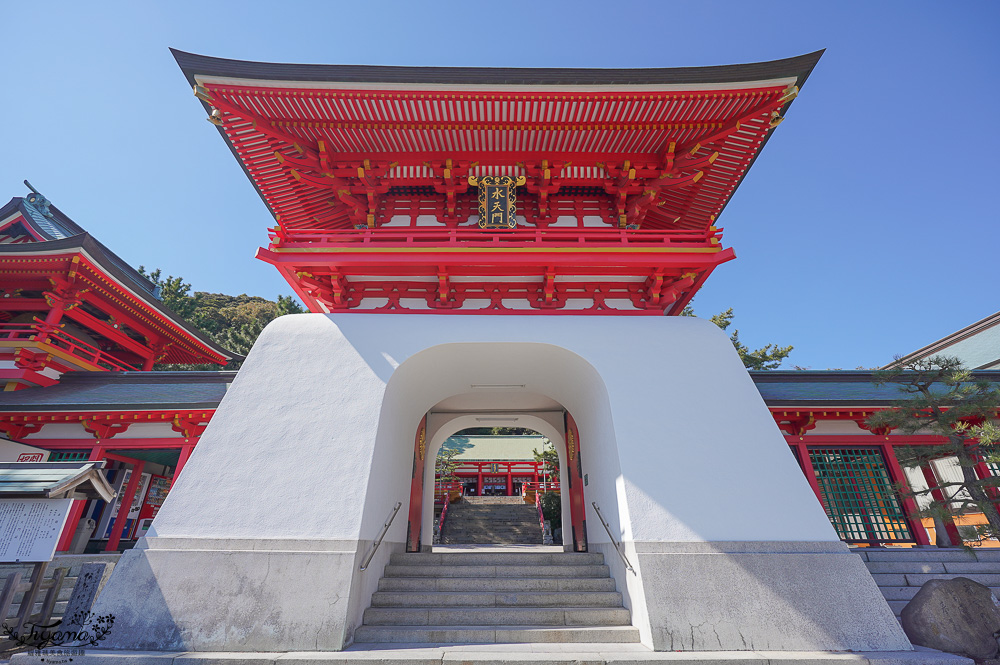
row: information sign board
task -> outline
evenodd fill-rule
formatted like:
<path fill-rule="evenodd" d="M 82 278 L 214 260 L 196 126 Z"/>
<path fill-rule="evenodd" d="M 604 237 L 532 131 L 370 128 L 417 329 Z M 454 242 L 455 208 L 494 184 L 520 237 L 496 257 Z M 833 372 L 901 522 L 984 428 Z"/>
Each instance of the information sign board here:
<path fill-rule="evenodd" d="M 31 562 L 52 561 L 58 541 L 73 501 L 69 499 L 0 499 L 0 562 Z"/>

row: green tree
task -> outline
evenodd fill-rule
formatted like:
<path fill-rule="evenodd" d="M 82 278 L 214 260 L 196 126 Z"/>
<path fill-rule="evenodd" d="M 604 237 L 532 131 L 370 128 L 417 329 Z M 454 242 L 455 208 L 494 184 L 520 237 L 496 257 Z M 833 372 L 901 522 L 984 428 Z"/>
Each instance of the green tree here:
<path fill-rule="evenodd" d="M 543 444 L 541 452 L 536 448 L 532 449 L 535 461 L 543 464 L 544 475 L 547 480 L 555 482 L 559 481 L 559 475 L 560 467 L 558 454 L 553 444 L 547 438 Z"/>
<path fill-rule="evenodd" d="M 941 445 L 917 446 L 897 449 L 900 464 L 914 469 L 937 459 L 954 458 L 962 471 L 962 481 L 940 483 L 923 490 L 907 490 L 912 498 L 923 497 L 927 503 L 919 516 L 934 518 L 939 545 L 951 545 L 943 525 L 957 515 L 982 512 L 988 524 L 976 527 L 978 538 L 1000 539 L 1000 514 L 994 501 L 1000 477 L 980 479 L 975 471 L 979 462 L 1000 463 L 1000 433 L 994 421 L 1000 407 L 1000 391 L 991 381 L 975 378 L 957 358 L 936 356 L 899 363 L 888 369 L 875 372 L 872 377 L 876 385 L 896 384 L 904 397 L 895 402 L 892 408 L 874 413 L 866 422 L 875 432 L 896 430 L 908 434 L 920 433 L 940 436 Z M 945 498 L 940 500 L 933 497 L 938 492 Z"/>
<path fill-rule="evenodd" d="M 238 296 L 200 292 L 190 293 L 191 286 L 179 277 L 168 276 L 164 278 L 160 269 L 147 272 L 141 265 L 138 272 L 161 287 L 161 299 L 166 306 L 218 344 L 240 355 L 246 355 L 265 326 L 274 319 L 285 314 L 300 313 L 306 311 L 290 296 L 279 296 L 275 302 L 261 297 L 243 294 Z M 154 369 L 178 370 L 204 369 L 208 370 L 219 369 L 216 365 L 170 365 L 157 365 Z M 243 362 L 233 360 L 223 369 L 238 369 Z"/>
<path fill-rule="evenodd" d="M 734 329 L 730 334 L 730 339 L 737 351 L 746 368 L 753 370 L 764 370 L 777 369 L 781 363 L 793 350 L 793 346 L 779 346 L 775 344 L 768 344 L 753 351 L 739 340 L 739 329 Z M 724 331 L 728 331 L 735 315 L 732 307 L 722 312 L 713 316 L 709 319 Z M 682 312 L 682 316 L 696 316 L 691 306 L 686 306 Z"/>
<path fill-rule="evenodd" d="M 438 453 L 435 462 L 435 479 L 439 481 L 452 482 L 459 480 L 455 472 L 460 463 L 454 458 L 463 451 L 460 447 L 450 447 L 443 444 Z"/>
<path fill-rule="evenodd" d="M 161 288 L 161 299 L 164 305 L 186 321 L 190 321 L 200 304 L 201 299 L 198 294 L 190 294 L 191 285 L 184 282 L 181 277 L 169 276 L 163 279 L 161 269 L 156 269 L 147 273 L 143 265 L 139 265 L 138 273 Z"/>

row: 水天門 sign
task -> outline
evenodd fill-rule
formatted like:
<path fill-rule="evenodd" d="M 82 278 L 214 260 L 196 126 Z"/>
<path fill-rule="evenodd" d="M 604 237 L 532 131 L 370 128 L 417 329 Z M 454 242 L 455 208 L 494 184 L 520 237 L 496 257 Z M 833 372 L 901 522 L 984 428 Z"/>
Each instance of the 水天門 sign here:
<path fill-rule="evenodd" d="M 489 176 L 479 177 L 469 176 L 469 183 L 479 188 L 479 227 L 486 229 L 511 229 L 516 228 L 516 202 L 515 187 L 523 185 L 526 180 L 524 176 L 520 176 L 516 179 L 509 176 Z"/>

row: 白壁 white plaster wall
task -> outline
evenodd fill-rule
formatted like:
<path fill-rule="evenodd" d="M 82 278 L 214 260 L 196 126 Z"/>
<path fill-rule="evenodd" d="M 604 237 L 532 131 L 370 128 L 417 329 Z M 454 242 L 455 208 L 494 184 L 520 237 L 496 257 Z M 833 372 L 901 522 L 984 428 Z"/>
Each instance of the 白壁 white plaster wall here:
<path fill-rule="evenodd" d="M 441 401 L 457 396 L 509 406 L 522 394 L 540 396 L 573 414 L 579 428 L 589 540 L 608 557 L 614 552 L 590 502 L 595 502 L 634 558 L 636 575 L 609 561 L 646 642 L 659 649 L 820 648 L 888 649 L 910 647 L 859 559 L 840 543 L 728 338 L 710 322 L 688 317 L 469 316 L 365 314 L 333 315 L 310 314 L 283 317 L 270 324 L 260 337 L 150 529 L 146 548 L 127 554 L 101 599 L 101 608 L 119 615 L 119 647 L 282 651 L 306 648 L 341 648 L 359 623 L 388 551 L 400 549 L 405 540 L 415 432 L 421 417 Z M 372 567 L 362 573 L 356 566 L 397 500 L 403 504 Z M 317 574 L 309 562 L 322 559 L 328 574 L 301 607 L 283 595 L 282 586 L 302 590 L 301 574 Z M 812 583 L 802 567 L 834 561 L 843 571 L 837 588 Z M 773 626 L 749 593 L 787 607 L 782 627 Z M 698 590 L 721 582 L 733 592 L 703 597 Z M 741 626 L 693 630 L 693 625 L 713 626 L 738 615 Z M 247 609 L 245 589 L 270 600 Z M 128 595 L 129 578 L 145 591 L 139 601 Z M 214 556 L 227 572 L 220 577 L 206 563 Z M 824 603 L 797 604 L 802 595 L 824 598 Z M 424 523 L 423 542 L 429 543 L 431 525 Z M 683 579 L 671 574 L 672 567 L 688 571 Z M 835 628 L 823 625 L 832 620 L 848 622 Z"/>

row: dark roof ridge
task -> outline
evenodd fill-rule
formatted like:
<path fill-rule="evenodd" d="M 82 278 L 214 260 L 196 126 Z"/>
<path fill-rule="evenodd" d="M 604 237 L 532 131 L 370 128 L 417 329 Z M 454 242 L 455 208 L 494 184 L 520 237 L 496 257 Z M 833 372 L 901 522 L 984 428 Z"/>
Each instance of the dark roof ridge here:
<path fill-rule="evenodd" d="M 504 85 L 520 84 L 549 85 L 640 85 L 645 84 L 726 83 L 796 76 L 800 87 L 826 49 L 784 59 L 744 64 L 665 68 L 524 68 L 502 67 L 434 67 L 275 63 L 237 60 L 200 55 L 171 48 L 171 53 L 192 85 L 196 74 L 206 75 L 292 81 L 334 81 L 348 83 L 485 84 Z"/>
<path fill-rule="evenodd" d="M 936 353 L 979 333 L 1000 324 L 1000 312 L 996 312 L 945 336 L 908 354 L 902 356 L 883 367 L 888 368 L 907 361 L 925 356 L 940 355 L 948 355 L 944 353 Z"/>
<path fill-rule="evenodd" d="M 829 383 L 871 381 L 875 372 L 881 370 L 747 370 L 755 383 L 802 382 L 825 382 Z M 1000 370 L 971 370 L 973 378 L 982 378 L 1000 382 Z"/>
<path fill-rule="evenodd" d="M 75 372 L 67 373 L 61 377 L 60 383 L 68 385 L 73 384 L 98 383 L 102 384 L 113 383 L 212 383 L 231 382 L 238 372 L 231 370 L 222 370 L 218 371 L 206 370 L 182 370 L 180 371 L 120 371 L 98 372 Z"/>
<path fill-rule="evenodd" d="M 155 290 L 156 285 L 137 271 L 92 235 L 76 224 L 54 206 L 50 204 L 49 209 L 59 215 L 58 223 L 63 224 L 63 218 L 70 223 L 66 225 L 68 230 L 80 230 L 80 233 L 65 238 L 25 243 L 0 245 L 0 253 L 18 254 L 35 252 L 43 248 L 47 250 L 79 249 L 85 251 L 110 274 L 124 284 L 134 286 L 136 294 L 166 318 L 194 337 L 198 341 L 230 360 L 242 360 L 242 356 L 222 347 L 193 325 L 187 322 L 162 302 Z M 34 221 L 24 208 L 26 204 L 22 197 L 13 197 L 9 203 L 0 208 L 0 217 L 17 210 L 32 228 L 37 228 Z"/>

